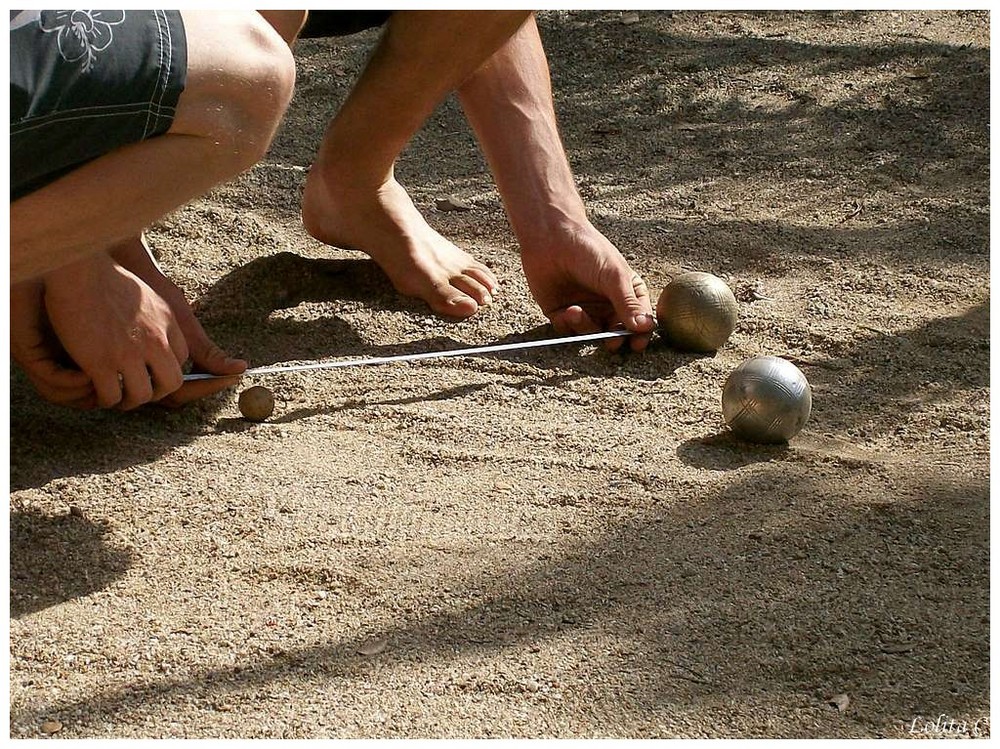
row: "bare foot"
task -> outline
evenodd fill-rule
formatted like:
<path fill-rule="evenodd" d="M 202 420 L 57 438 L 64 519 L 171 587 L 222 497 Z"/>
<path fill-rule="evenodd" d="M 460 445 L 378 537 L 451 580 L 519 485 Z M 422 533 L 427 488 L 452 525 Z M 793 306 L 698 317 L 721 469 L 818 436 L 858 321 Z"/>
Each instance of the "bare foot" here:
<path fill-rule="evenodd" d="M 315 165 L 306 185 L 302 213 L 304 227 L 315 239 L 334 246 L 363 251 L 374 259 L 401 294 L 422 299 L 437 313 L 447 317 L 464 318 L 471 316 L 483 305 L 490 304 L 498 288 L 498 281 L 492 271 L 443 237 L 427 224 L 401 185 L 392 178 L 378 188 L 343 187 L 329 184 L 334 180 L 318 176 Z"/>

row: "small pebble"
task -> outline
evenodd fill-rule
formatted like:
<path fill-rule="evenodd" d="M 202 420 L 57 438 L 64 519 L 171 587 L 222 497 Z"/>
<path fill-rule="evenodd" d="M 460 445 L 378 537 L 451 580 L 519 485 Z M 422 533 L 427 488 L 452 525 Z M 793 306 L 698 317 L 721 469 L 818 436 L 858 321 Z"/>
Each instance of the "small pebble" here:
<path fill-rule="evenodd" d="M 437 210 L 445 212 L 452 211 L 470 211 L 472 206 L 453 195 L 446 198 L 436 200 L 436 206 Z"/>
<path fill-rule="evenodd" d="M 62 730 L 63 724 L 57 720 L 47 720 L 41 724 L 41 732 L 48 734 L 53 734 Z"/>
<path fill-rule="evenodd" d="M 385 650 L 388 643 L 387 638 L 379 638 L 379 639 L 368 641 L 360 645 L 357 650 L 357 653 L 362 655 L 369 656 L 375 655 Z"/>
<path fill-rule="evenodd" d="M 846 694 L 839 694 L 830 698 L 828 702 L 830 705 L 836 708 L 838 712 L 845 712 L 851 703 L 850 697 Z"/>

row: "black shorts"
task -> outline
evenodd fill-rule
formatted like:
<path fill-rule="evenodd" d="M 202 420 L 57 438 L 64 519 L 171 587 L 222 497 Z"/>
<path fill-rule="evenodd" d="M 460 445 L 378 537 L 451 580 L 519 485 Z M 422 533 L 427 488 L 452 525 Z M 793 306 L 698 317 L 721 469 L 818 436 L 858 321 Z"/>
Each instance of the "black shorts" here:
<path fill-rule="evenodd" d="M 182 21 L 178 11 L 88 10 L 90 11 L 12 11 L 10 37 L 11 200 L 16 200 L 91 160 L 123 146 L 165 133 L 171 126 L 187 74 L 187 45 Z"/>
<path fill-rule="evenodd" d="M 364 10 L 342 11 L 310 10 L 305 25 L 300 33 L 298 38 L 311 38 L 349 35 L 375 27 L 381 26 L 391 17 L 392 11 Z"/>

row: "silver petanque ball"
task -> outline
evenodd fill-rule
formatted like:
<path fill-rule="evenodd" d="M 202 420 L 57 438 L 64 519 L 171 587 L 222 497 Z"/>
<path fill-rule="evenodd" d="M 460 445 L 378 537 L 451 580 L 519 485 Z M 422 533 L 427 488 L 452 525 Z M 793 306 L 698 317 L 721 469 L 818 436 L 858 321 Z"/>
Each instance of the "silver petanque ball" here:
<path fill-rule="evenodd" d="M 734 369 L 727 379 L 723 389 L 722 406 L 725 421 L 738 437 L 757 443 L 780 443 L 788 440 L 800 431 L 810 417 L 812 401 L 810 386 L 804 374 L 791 362 L 776 356 L 765 356 L 747 360 Z"/>
<path fill-rule="evenodd" d="M 681 350 L 701 352 L 713 352 L 725 343 L 736 326 L 738 315 L 738 306 L 734 294 L 724 281 L 711 273 L 703 272 L 687 272 L 676 277 L 665 287 L 658 300 L 656 310 L 659 329 L 670 345 Z"/>

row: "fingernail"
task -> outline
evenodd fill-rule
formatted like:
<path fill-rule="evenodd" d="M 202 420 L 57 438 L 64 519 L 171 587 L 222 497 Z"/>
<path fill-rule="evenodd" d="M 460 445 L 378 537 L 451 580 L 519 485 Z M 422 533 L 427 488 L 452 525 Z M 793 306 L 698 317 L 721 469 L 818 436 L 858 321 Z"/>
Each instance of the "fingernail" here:
<path fill-rule="evenodd" d="M 653 316 L 648 314 L 640 314 L 633 317 L 633 324 L 637 327 L 641 328 L 653 323 Z"/>

